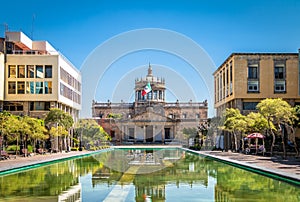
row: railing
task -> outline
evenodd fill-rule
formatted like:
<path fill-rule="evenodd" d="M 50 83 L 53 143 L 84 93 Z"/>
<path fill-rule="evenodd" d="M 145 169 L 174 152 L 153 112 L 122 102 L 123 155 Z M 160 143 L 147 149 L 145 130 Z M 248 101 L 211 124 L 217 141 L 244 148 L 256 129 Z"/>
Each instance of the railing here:
<path fill-rule="evenodd" d="M 55 53 L 57 54 L 57 52 L 52 52 L 54 53 L 52 54 L 48 51 L 44 50 L 9 50 L 8 49 L 7 54 L 21 55 L 53 55 Z"/>
<path fill-rule="evenodd" d="M 177 107 L 175 106 L 182 107 L 206 107 L 207 105 L 207 103 L 205 102 L 197 102 L 193 103 L 193 102 L 184 103 L 180 103 L 174 102 L 176 103 L 165 103 L 164 107 Z M 134 105 L 134 103 L 110 103 L 112 102 L 98 103 L 96 102 L 92 105 L 95 107 L 133 107 Z M 146 105 L 148 102 L 147 100 L 147 102 L 145 101 Z"/>
<path fill-rule="evenodd" d="M 108 102 L 104 103 L 96 103 L 98 102 L 94 103 L 94 107 L 133 107 L 133 103 L 106 103 Z"/>

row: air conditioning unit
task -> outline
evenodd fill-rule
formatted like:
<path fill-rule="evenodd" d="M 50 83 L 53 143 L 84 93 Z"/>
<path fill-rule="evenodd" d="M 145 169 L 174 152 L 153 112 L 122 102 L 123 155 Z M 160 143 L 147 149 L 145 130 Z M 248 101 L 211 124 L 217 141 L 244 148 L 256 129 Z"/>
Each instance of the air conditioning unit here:
<path fill-rule="evenodd" d="M 251 83 L 253 84 L 248 84 L 248 91 L 251 92 L 258 91 L 258 84 L 255 84 Z"/>

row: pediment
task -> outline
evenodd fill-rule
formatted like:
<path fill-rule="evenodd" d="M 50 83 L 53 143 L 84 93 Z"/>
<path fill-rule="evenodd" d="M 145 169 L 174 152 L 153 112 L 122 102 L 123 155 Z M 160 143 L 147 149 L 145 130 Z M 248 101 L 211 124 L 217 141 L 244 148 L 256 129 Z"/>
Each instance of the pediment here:
<path fill-rule="evenodd" d="M 174 120 L 161 114 L 153 112 L 154 111 L 146 111 L 139 114 L 137 114 L 130 120 L 135 121 L 145 121 L 158 122 L 173 121 L 174 121 Z"/>

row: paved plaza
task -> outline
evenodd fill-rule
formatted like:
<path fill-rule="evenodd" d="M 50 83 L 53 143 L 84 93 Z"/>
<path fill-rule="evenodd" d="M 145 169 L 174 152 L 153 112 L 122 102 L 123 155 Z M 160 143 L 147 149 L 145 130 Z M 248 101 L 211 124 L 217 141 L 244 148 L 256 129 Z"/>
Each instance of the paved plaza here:
<path fill-rule="evenodd" d="M 11 155 L 9 159 L 3 160 L 0 161 L 0 172 L 6 171 L 18 168 L 35 165 L 36 164 L 49 162 L 79 156 L 86 155 L 94 152 L 90 151 L 71 151 L 73 152 L 53 153 L 47 153 L 43 155 L 38 154 L 33 156 L 25 157 Z"/>
<path fill-rule="evenodd" d="M 300 158 L 291 157 L 287 157 L 287 159 L 284 159 L 280 156 L 274 156 L 270 157 L 258 155 L 247 155 L 240 153 L 229 152 L 215 151 L 201 151 L 196 153 L 198 153 L 218 159 L 224 161 L 244 166 L 258 170 L 265 171 L 277 175 L 300 181 Z"/>

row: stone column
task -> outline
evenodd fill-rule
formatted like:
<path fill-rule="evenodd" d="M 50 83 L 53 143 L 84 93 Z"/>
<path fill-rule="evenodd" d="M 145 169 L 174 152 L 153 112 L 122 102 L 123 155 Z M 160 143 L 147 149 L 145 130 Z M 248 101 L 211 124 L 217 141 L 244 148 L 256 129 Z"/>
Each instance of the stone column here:
<path fill-rule="evenodd" d="M 136 125 L 134 125 L 134 143 L 136 143 Z"/>
<path fill-rule="evenodd" d="M 151 126 L 153 127 L 152 134 L 153 141 L 152 139 L 153 143 L 155 142 L 155 138 L 154 133 L 155 135 L 155 129 L 156 125 Z"/>
<path fill-rule="evenodd" d="M 165 139 L 165 135 L 164 126 L 162 126 L 162 131 L 161 129 L 162 137 L 162 143 L 164 143 Z"/>

